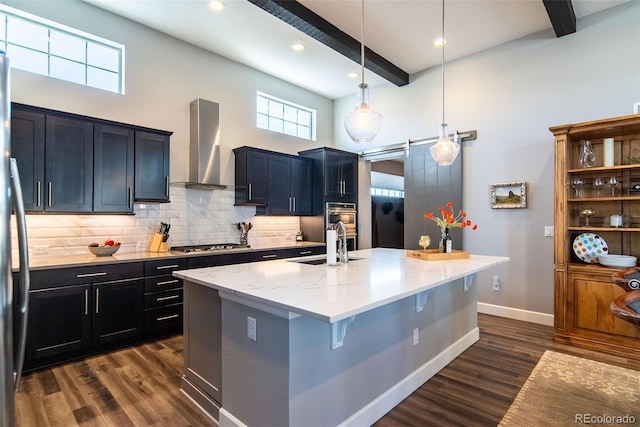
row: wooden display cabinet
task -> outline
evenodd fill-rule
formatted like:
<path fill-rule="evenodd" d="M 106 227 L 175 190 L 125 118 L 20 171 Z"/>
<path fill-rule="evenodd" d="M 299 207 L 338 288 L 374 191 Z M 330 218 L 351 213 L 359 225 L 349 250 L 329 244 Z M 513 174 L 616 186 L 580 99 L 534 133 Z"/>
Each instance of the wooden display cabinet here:
<path fill-rule="evenodd" d="M 640 169 L 640 114 L 588 122 L 551 127 L 550 131 L 555 135 L 555 173 L 554 177 L 555 201 L 554 279 L 555 283 L 555 327 L 554 340 L 560 342 L 627 357 L 640 358 L 640 339 L 630 325 L 612 315 L 608 307 L 613 299 L 623 293 L 623 289 L 612 282 L 611 277 L 618 269 L 583 261 L 576 256 L 573 249 L 574 240 L 582 233 L 595 233 L 606 241 L 607 253 L 640 256 Z M 590 141 L 595 157 L 595 166 L 580 168 L 579 160 L 582 139 Z M 614 138 L 614 166 L 604 166 L 604 138 Z M 571 185 L 575 178 L 579 178 L 584 182 L 579 195 Z M 613 191 L 606 183 L 610 177 L 616 177 L 619 183 Z M 605 183 L 598 191 L 593 185 L 596 178 L 602 178 Z M 611 215 L 622 215 L 622 225 L 611 219 Z M 584 214 L 588 209 L 594 212 L 587 218 Z"/>

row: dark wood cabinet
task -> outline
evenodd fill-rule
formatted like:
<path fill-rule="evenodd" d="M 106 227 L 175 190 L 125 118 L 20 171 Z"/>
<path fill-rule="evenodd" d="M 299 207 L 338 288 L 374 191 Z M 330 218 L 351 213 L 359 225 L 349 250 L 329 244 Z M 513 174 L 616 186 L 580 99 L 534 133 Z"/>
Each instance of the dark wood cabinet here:
<path fill-rule="evenodd" d="M 18 161 L 26 212 L 45 212 L 78 213 L 90 212 L 105 213 L 133 213 L 133 200 L 160 202 L 169 202 L 169 138 L 172 133 L 21 104 L 12 103 L 11 137 L 12 155 Z"/>
<path fill-rule="evenodd" d="M 94 127 L 94 159 L 93 172 L 94 176 L 93 189 L 93 211 L 108 213 L 133 213 L 134 165 L 134 131 L 130 128 L 97 124 Z"/>
<path fill-rule="evenodd" d="M 135 200 L 140 201 L 144 201 L 169 202 L 169 167 L 170 161 L 169 134 L 165 134 L 137 131 L 135 134 Z"/>
<path fill-rule="evenodd" d="M 22 187 L 25 211 L 40 211 L 44 210 L 43 201 L 45 140 L 45 115 L 35 112 L 13 109 L 11 119 L 11 157 L 16 158 Z"/>
<path fill-rule="evenodd" d="M 301 157 L 311 158 L 313 161 L 313 205 L 312 209 L 314 214 L 322 214 L 324 207 L 326 201 L 357 203 L 358 190 L 358 154 L 325 147 L 303 151 L 299 153 Z"/>
<path fill-rule="evenodd" d="M 145 261 L 144 312 L 144 330 L 146 336 L 164 334 L 181 333 L 183 325 L 183 281 L 173 276 L 173 271 L 187 269 L 187 258 L 169 259 Z"/>
<path fill-rule="evenodd" d="M 124 280 L 92 285 L 93 295 L 93 311 L 92 315 L 93 345 L 100 345 L 126 339 L 134 338 L 142 335 L 143 329 L 143 299 L 144 279 Z"/>
<path fill-rule="evenodd" d="M 258 206 L 268 204 L 269 159 L 269 152 L 265 150 L 257 149 L 249 147 L 240 147 L 233 150 L 235 157 L 235 205 L 254 205 Z"/>
<path fill-rule="evenodd" d="M 283 154 L 273 153 L 269 155 L 268 192 L 268 204 L 264 207 L 260 207 L 255 211 L 259 214 L 274 215 L 307 215 L 311 213 L 312 164 L 310 159 Z"/>
<path fill-rule="evenodd" d="M 77 285 L 38 290 L 30 293 L 29 300 L 28 335 L 26 349 L 26 359 L 25 368 L 29 367 L 29 361 L 35 361 L 62 354 L 90 348 L 91 342 L 91 318 L 90 309 L 91 289 L 90 285 Z"/>
<path fill-rule="evenodd" d="M 46 193 L 44 210 L 51 212 L 91 212 L 92 208 L 93 182 L 93 125 L 85 121 L 46 115 L 45 120 L 45 171 Z"/>

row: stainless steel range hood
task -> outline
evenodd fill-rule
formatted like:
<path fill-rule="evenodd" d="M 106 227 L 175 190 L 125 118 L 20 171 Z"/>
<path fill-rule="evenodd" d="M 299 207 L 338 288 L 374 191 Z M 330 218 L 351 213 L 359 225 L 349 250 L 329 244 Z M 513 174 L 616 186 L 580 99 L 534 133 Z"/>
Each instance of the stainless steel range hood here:
<path fill-rule="evenodd" d="M 186 188 L 226 188 L 226 185 L 221 184 L 220 145 L 220 133 L 219 104 L 214 102 L 198 98 L 190 103 L 190 134 L 189 157 L 189 181 L 184 184 Z"/>

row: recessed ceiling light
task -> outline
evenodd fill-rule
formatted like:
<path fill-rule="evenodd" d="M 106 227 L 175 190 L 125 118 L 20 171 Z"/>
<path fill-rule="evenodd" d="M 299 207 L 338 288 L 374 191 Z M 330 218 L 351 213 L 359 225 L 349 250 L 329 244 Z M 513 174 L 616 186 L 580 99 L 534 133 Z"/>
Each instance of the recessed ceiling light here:
<path fill-rule="evenodd" d="M 438 38 L 438 39 L 434 41 L 434 46 L 438 47 L 442 46 L 446 44 L 446 39 L 440 38 Z"/>
<path fill-rule="evenodd" d="M 348 74 L 348 78 L 353 80 L 354 79 L 358 78 L 359 76 L 359 74 L 355 72 L 351 72 Z"/>
<path fill-rule="evenodd" d="M 296 51 L 297 52 L 303 51 L 305 48 L 304 44 L 301 43 L 301 42 L 297 42 L 291 45 L 292 50 Z"/>
<path fill-rule="evenodd" d="M 211 0 L 209 3 L 209 8 L 215 11 L 222 11 L 225 7 L 225 5 L 223 1 L 219 0 Z"/>

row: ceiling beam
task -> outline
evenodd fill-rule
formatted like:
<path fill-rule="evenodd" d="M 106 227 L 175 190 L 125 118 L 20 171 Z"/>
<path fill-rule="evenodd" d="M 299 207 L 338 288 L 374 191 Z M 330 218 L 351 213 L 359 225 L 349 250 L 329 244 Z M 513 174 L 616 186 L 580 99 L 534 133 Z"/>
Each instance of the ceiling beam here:
<path fill-rule="evenodd" d="M 249 2 L 261 8 L 272 15 L 331 48 L 357 63 L 361 65 L 361 43 L 309 9 L 296 1 L 286 0 L 249 0 Z M 409 74 L 365 46 L 365 68 L 398 86 L 403 86 L 409 84 Z"/>
<path fill-rule="evenodd" d="M 543 2 L 557 37 L 559 37 L 576 32 L 576 19 L 571 0 L 543 0 Z"/>

